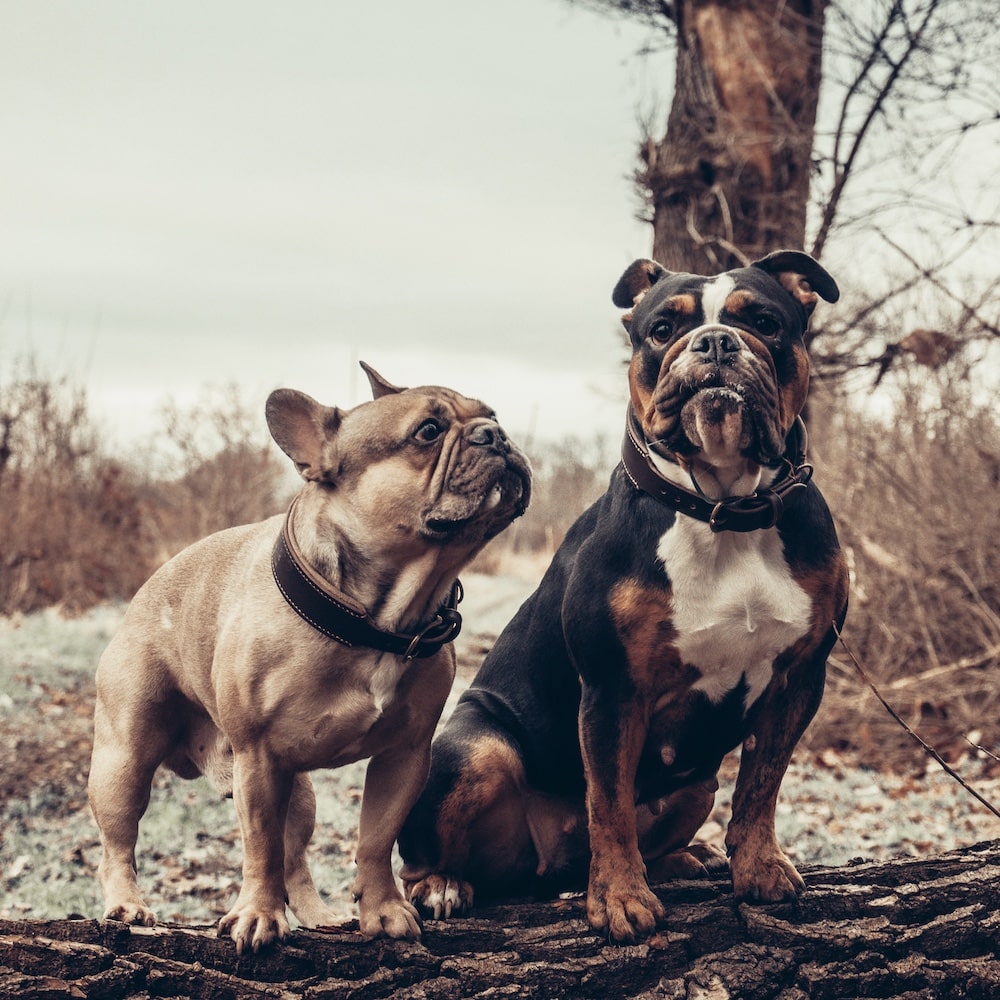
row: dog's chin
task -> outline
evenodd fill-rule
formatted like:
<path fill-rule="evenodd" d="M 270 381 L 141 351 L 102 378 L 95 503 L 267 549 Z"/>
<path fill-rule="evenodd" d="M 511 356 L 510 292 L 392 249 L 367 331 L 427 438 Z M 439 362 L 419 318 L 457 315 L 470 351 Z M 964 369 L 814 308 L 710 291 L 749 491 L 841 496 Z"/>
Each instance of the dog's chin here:
<path fill-rule="evenodd" d="M 680 415 L 680 426 L 694 450 L 707 455 L 723 454 L 732 456 L 745 453 L 752 443 L 754 427 L 746 401 L 739 393 L 729 388 L 718 387 L 699 390 L 683 405 Z"/>
<path fill-rule="evenodd" d="M 471 497 L 450 497 L 425 514 L 420 535 L 427 541 L 439 544 L 465 544 L 482 542 L 496 535 L 522 513 L 527 500 L 524 482 L 514 477 L 509 480 L 498 481 L 482 493 Z"/>

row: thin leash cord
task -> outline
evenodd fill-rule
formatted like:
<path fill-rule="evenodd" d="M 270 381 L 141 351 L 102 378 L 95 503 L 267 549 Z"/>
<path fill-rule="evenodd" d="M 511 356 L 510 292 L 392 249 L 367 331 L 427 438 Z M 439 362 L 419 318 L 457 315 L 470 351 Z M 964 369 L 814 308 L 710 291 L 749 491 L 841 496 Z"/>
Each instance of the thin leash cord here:
<path fill-rule="evenodd" d="M 845 641 L 837 624 L 833 621 L 832 626 L 835 634 L 860 675 L 882 705 L 895 721 L 903 728 L 905 732 L 921 746 L 923 750 L 937 762 L 945 772 L 960 784 L 977 800 L 995 816 L 1000 819 L 1000 811 L 982 795 L 966 782 L 941 756 L 933 747 L 928 744 L 906 723 L 888 703 L 868 675 L 854 653 Z"/>

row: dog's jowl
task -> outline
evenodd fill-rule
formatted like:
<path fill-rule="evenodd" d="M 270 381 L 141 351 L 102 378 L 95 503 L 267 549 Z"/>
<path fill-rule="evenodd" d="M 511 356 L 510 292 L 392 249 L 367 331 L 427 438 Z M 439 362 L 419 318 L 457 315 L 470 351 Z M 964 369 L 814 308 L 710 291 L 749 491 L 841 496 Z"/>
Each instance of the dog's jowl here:
<path fill-rule="evenodd" d="M 436 916 L 465 911 L 474 899 L 586 887 L 589 923 L 616 941 L 630 941 L 653 930 L 664 909 L 647 880 L 696 874 L 727 864 L 720 850 L 690 843 L 712 808 L 722 757 L 743 744 L 726 843 L 736 896 L 769 902 L 798 894 L 804 883 L 775 840 L 775 799 L 793 749 L 819 705 L 834 625 L 847 613 L 847 572 L 831 516 L 805 462 L 805 430 L 798 416 L 806 399 L 809 365 L 802 336 L 818 299 L 837 300 L 837 284 L 813 258 L 795 251 L 779 251 L 749 266 L 711 277 L 671 273 L 649 259 L 634 262 L 612 292 L 631 340 L 630 397 L 622 457 L 606 492 L 571 528 L 538 588 L 505 629 L 433 747 L 430 780 L 400 835 L 407 898 Z"/>
<path fill-rule="evenodd" d="M 336 917 L 315 889 L 305 858 L 316 812 L 309 771 L 370 757 L 362 802 L 355 891 L 363 933 L 415 938 L 421 933 L 417 910 L 399 894 L 389 862 L 394 841 L 427 776 L 430 740 L 455 674 L 452 640 L 459 629 L 457 574 L 475 553 L 525 509 L 531 491 L 528 464 L 485 405 L 442 387 L 396 388 L 366 366 L 375 399 L 348 410 L 327 407 L 292 389 L 271 394 L 265 411 L 272 435 L 306 480 L 286 516 L 220 532 L 189 547 L 161 568 L 138 592 L 98 667 L 94 746 L 88 792 L 104 846 L 99 871 L 108 918 L 149 925 L 156 920 L 138 890 L 134 856 L 138 825 L 149 799 L 152 774 L 161 763 L 185 778 L 204 773 L 221 793 L 234 798 L 244 847 L 243 882 L 237 901 L 219 925 L 241 949 L 255 949 L 287 934 L 286 903 L 304 926 L 329 925 Z"/>

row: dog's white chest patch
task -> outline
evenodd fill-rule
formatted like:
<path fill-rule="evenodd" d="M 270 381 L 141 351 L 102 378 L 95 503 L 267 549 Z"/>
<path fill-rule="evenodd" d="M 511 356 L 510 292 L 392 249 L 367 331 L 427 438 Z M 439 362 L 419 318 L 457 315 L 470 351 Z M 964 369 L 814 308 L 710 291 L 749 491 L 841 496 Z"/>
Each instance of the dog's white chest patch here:
<path fill-rule="evenodd" d="M 396 698 L 400 680 L 409 665 L 401 657 L 390 655 L 380 654 L 375 668 L 368 678 L 368 689 L 372 705 L 377 716 L 381 716 Z"/>
<path fill-rule="evenodd" d="M 676 644 L 684 662 L 697 667 L 702 677 L 692 686 L 717 704 L 744 679 L 747 686 L 743 710 L 747 710 L 769 685 L 774 658 L 809 630 L 812 601 L 792 576 L 783 558 L 780 538 L 775 528 L 745 534 L 729 533 L 713 534 L 707 525 L 680 516 L 672 528 L 661 537 L 657 552 L 671 581 Z"/>

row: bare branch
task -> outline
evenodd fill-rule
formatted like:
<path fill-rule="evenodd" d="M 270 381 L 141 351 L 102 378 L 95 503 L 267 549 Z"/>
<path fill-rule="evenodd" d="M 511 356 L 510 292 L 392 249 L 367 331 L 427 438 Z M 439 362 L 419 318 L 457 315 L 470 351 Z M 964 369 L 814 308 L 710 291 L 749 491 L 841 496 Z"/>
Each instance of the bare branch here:
<path fill-rule="evenodd" d="M 907 43 L 903 53 L 894 60 L 888 54 L 887 43 L 892 27 L 898 22 L 906 20 L 902 0 L 894 0 L 888 12 L 882 29 L 872 45 L 854 81 L 844 97 L 835 138 L 833 159 L 834 183 L 824 208 L 821 221 L 812 249 L 814 255 L 821 256 L 838 211 L 843 192 L 853 173 L 854 166 L 877 117 L 883 113 L 885 106 L 908 64 L 922 47 L 923 39 L 937 12 L 941 0 L 931 0 L 916 31 L 907 31 Z M 845 136 L 851 105 L 880 64 L 888 66 L 889 72 L 874 94 L 859 126 L 853 130 L 846 155 L 841 157 L 841 143 Z"/>
<path fill-rule="evenodd" d="M 846 643 L 836 624 L 832 623 L 833 630 L 859 674 L 886 710 L 913 740 L 919 744 L 924 751 L 942 767 L 944 771 L 961 785 L 978 801 L 993 814 L 1000 819 L 1000 811 L 994 805 L 971 786 L 953 769 L 933 747 L 928 744 L 911 728 L 905 722 L 887 702 L 866 672 L 852 650 Z"/>
<path fill-rule="evenodd" d="M 668 0 L 566 0 L 570 5 L 585 8 L 606 16 L 625 16 L 645 23 L 653 27 L 668 29 L 677 23 L 677 15 L 676 5 Z"/>
<path fill-rule="evenodd" d="M 975 320 L 984 331 L 992 336 L 1000 337 L 1000 327 L 986 319 L 981 315 L 977 307 L 971 304 L 954 293 L 938 276 L 935 269 L 930 269 L 922 265 L 905 248 L 880 229 L 876 229 L 880 236 L 888 244 L 917 270 L 921 278 L 928 281 L 948 299 L 961 306 L 971 319 Z"/>

